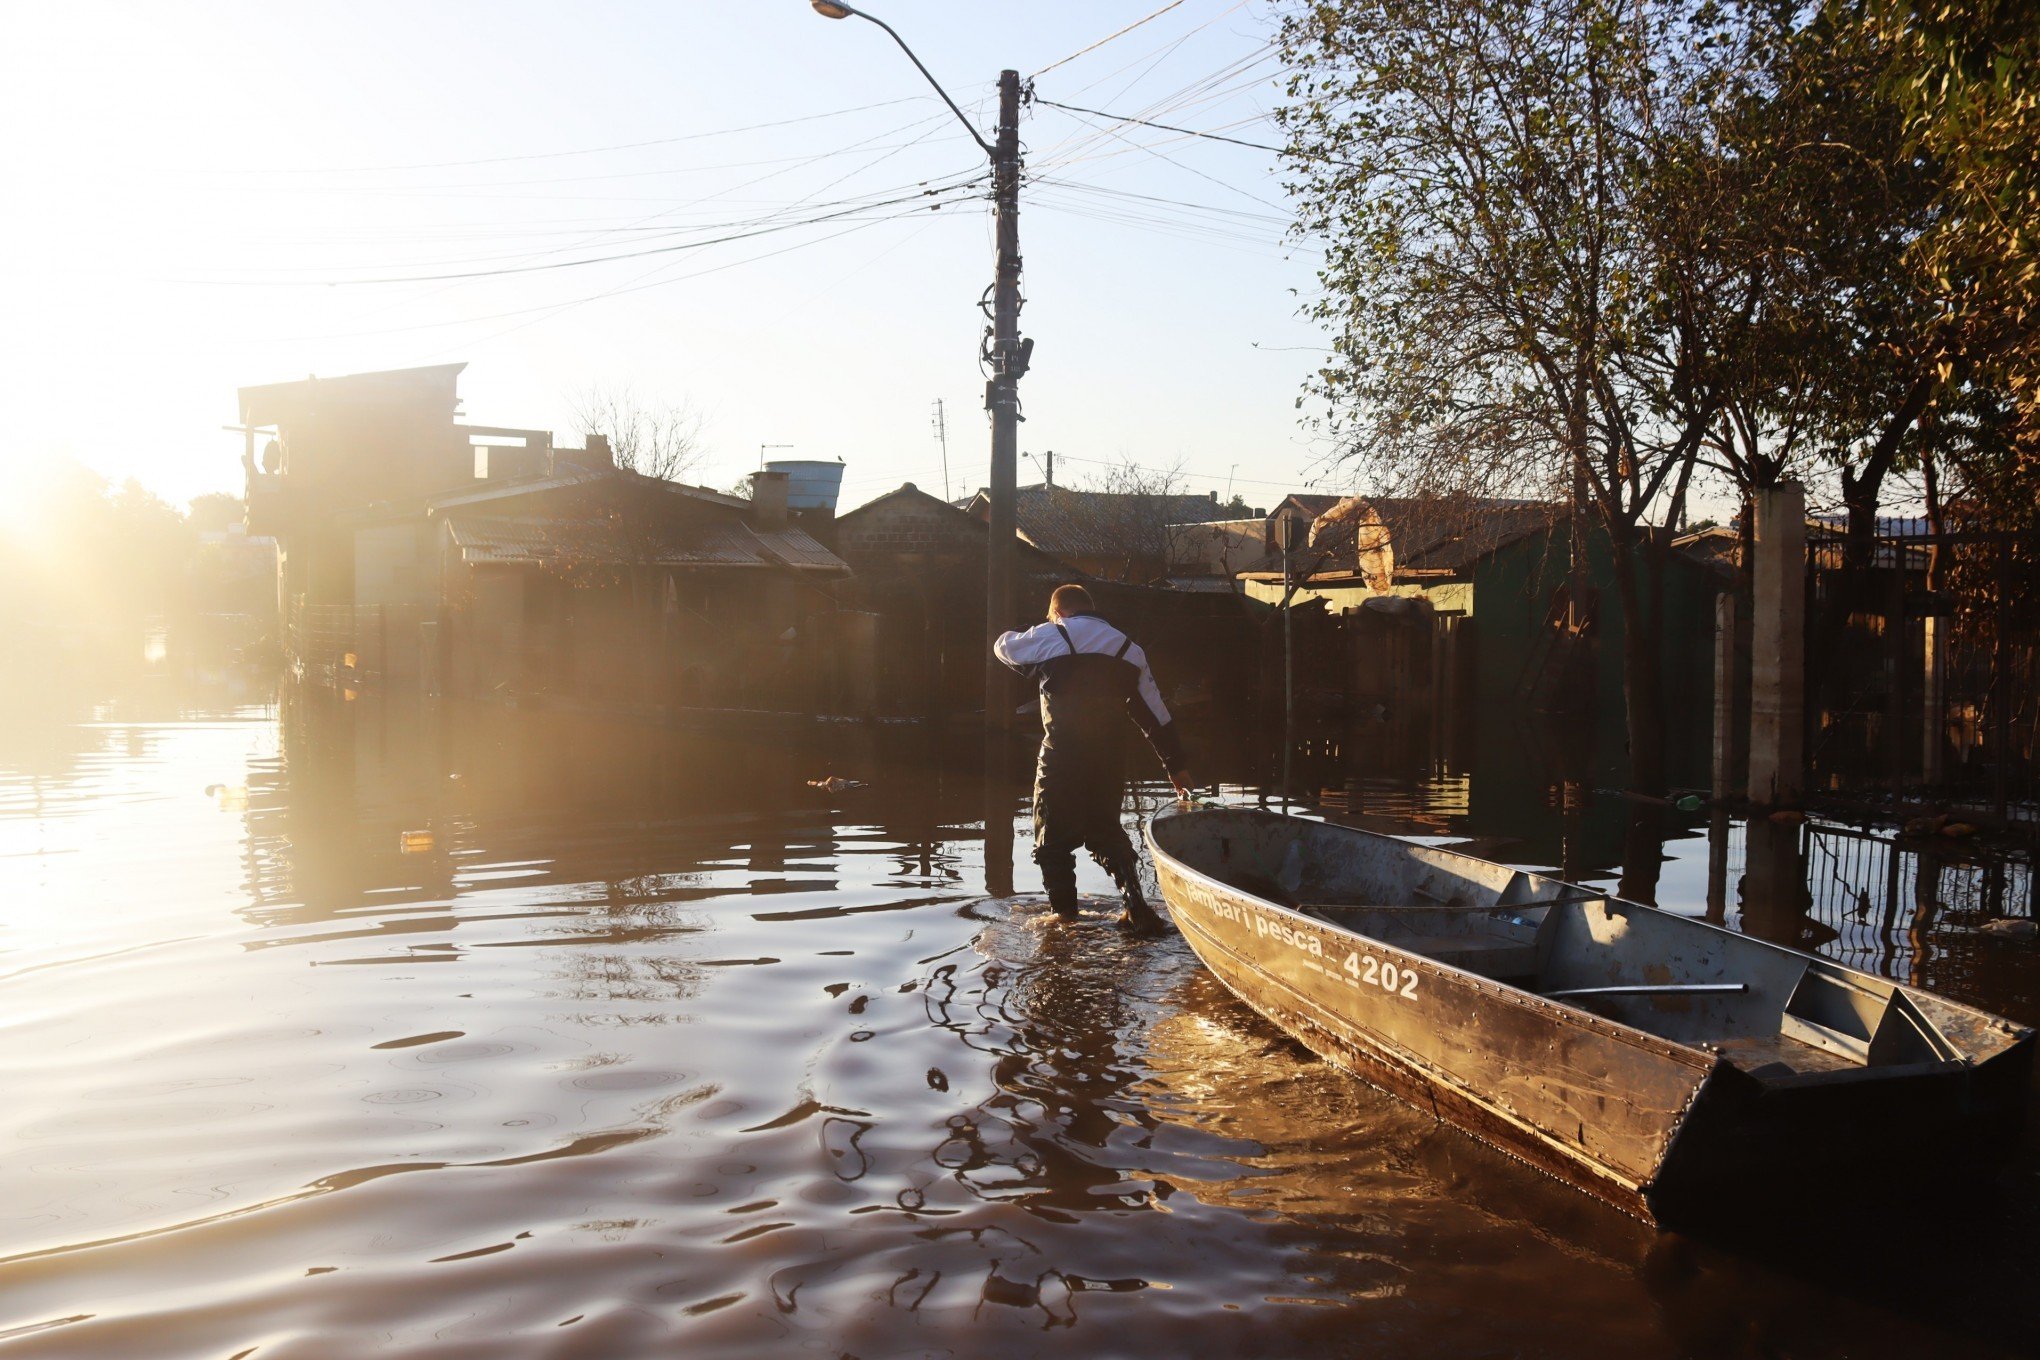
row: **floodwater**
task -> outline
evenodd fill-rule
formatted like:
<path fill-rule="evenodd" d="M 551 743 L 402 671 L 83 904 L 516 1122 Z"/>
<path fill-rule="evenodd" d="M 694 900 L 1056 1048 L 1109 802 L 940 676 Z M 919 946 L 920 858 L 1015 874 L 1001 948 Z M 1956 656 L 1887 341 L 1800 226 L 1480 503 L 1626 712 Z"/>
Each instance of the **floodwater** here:
<path fill-rule="evenodd" d="M 822 1356 L 1925 1356 L 2029 1353 L 2040 1341 L 2028 1300 L 2040 1249 L 2040 1159 L 2029 1144 L 1981 1180 L 1911 1164 L 1860 1190 L 1865 1221 L 1752 1224 L 1745 1240 L 1700 1242 L 1637 1225 L 1338 1073 L 1285 1040 L 1210 981 L 1178 937 L 1132 943 L 1099 920 L 1050 926 L 1037 898 L 986 899 L 980 783 L 921 732 L 843 728 L 806 745 L 636 729 L 555 714 L 361 703 L 193 710 L 130 704 L 10 731 L 0 746 L 0 1009 L 8 1099 L 0 1113 L 0 1358 Z M 1981 1002 L 2035 1020 L 2035 946 L 1962 928 L 1960 903 L 1892 957 Z M 1433 835 L 1482 831 L 1478 775 L 1356 781 L 1351 814 Z M 1679 825 L 1657 881 L 1665 906 L 1705 910 L 1705 827 Z M 1500 858 L 1555 862 L 1534 834 Z M 832 794 L 805 782 L 832 773 L 864 783 Z"/>

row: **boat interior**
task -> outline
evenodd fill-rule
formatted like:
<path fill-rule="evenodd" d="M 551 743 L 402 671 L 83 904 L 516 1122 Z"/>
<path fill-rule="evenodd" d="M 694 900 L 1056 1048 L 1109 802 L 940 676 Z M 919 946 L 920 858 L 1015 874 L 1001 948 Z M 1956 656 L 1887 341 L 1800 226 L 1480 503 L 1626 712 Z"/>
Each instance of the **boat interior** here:
<path fill-rule="evenodd" d="M 1959 1061 L 1975 1046 L 1977 1013 L 1884 980 L 1683 916 L 1625 902 L 1587 887 L 1452 852 L 1353 829 L 1244 810 L 1158 818 L 1151 828 L 1157 847 L 1189 867 L 1250 896 L 1284 906 L 1399 951 L 1502 983 L 1677 1042 L 1719 1052 L 1740 1069 L 1768 1083 L 1832 1081 L 1872 1071 Z"/>

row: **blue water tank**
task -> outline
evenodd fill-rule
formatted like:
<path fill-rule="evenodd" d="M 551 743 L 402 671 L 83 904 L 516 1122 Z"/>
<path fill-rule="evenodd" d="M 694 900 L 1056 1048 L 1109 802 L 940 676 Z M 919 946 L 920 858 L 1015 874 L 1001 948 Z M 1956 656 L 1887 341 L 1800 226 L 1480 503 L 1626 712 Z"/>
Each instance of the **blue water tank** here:
<path fill-rule="evenodd" d="M 788 510 L 821 509 L 833 515 L 837 506 L 845 465 L 840 461 L 772 460 L 765 463 L 765 471 L 785 473 L 788 477 Z"/>

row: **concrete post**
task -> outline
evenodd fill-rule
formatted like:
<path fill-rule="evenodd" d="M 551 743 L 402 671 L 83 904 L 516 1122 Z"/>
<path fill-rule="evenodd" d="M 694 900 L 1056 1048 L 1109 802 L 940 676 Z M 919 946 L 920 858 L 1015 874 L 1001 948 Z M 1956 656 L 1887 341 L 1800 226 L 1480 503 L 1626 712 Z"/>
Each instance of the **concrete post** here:
<path fill-rule="evenodd" d="M 1943 708 L 1943 676 L 1941 650 L 1943 631 L 1943 620 L 1931 614 L 1922 619 L 1923 669 L 1921 690 L 1922 750 L 1921 780 L 1929 788 L 1938 786 L 1943 778 L 1944 717 Z"/>
<path fill-rule="evenodd" d="M 1737 600 L 1734 593 L 1725 591 L 1717 596 L 1714 679 L 1714 744 L 1712 774 L 1712 794 L 1717 799 L 1729 798 L 1735 794 L 1734 779 L 1736 740 L 1735 715 L 1735 692 L 1738 669 L 1737 648 Z"/>
<path fill-rule="evenodd" d="M 1792 806 L 1800 799 L 1804 783 L 1804 622 L 1806 577 L 1804 488 L 1794 481 L 1754 493 L 1754 538 L 1752 546 L 1751 712 L 1747 791 L 1751 802 L 1763 807 Z"/>

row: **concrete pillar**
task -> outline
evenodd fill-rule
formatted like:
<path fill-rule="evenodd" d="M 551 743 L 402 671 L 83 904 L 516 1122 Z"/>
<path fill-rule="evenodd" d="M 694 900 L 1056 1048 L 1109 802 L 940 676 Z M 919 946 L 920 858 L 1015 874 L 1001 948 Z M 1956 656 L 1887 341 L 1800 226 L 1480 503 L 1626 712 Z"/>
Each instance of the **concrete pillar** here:
<path fill-rule="evenodd" d="M 1942 645 L 1944 630 L 1942 619 L 1931 614 L 1922 619 L 1923 665 L 1921 692 L 1922 748 L 1921 780 L 1929 788 L 1939 785 L 1944 775 L 1943 762 L 1944 735 Z"/>
<path fill-rule="evenodd" d="M 1738 669 L 1737 648 L 1737 598 L 1731 591 L 1717 595 L 1714 679 L 1714 742 L 1712 776 L 1712 795 L 1719 800 L 1735 795 L 1734 779 L 1736 740 L 1735 713 L 1735 692 Z"/>
<path fill-rule="evenodd" d="M 1804 488 L 1796 482 L 1789 482 L 1753 494 L 1754 536 L 1752 547 L 1751 709 L 1747 791 L 1751 802 L 1764 807 L 1792 806 L 1801 798 L 1804 782 L 1804 624 L 1806 572 Z"/>

